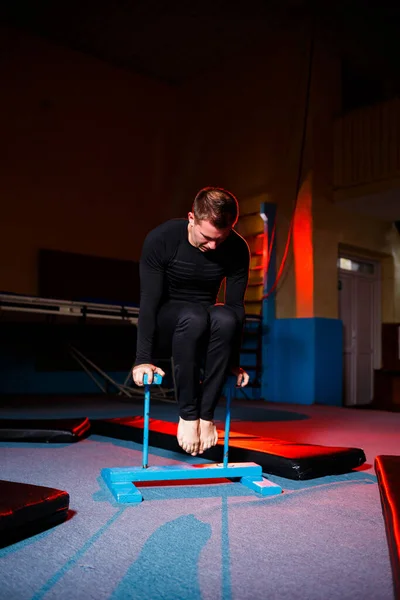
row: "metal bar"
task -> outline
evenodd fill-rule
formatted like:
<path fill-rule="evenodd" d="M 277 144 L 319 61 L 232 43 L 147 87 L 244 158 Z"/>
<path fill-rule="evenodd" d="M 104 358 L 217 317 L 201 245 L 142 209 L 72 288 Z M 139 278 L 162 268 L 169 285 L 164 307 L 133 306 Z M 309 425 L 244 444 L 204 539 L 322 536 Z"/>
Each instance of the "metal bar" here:
<path fill-rule="evenodd" d="M 225 421 L 224 444 L 223 467 L 227 467 L 228 463 L 229 443 L 230 424 L 231 414 L 231 389 L 228 383 L 227 387 L 226 400 L 226 412 Z"/>
<path fill-rule="evenodd" d="M 143 469 L 148 469 L 148 456 L 149 434 L 149 425 L 150 403 L 150 385 L 145 385 L 144 404 L 144 419 L 143 442 L 143 458 L 142 465 Z"/>
<path fill-rule="evenodd" d="M 40 314 L 46 314 L 58 316 L 78 318 L 84 316 L 82 311 L 77 312 L 65 311 L 57 309 L 47 309 L 35 307 L 20 307 L 5 305 L 0 305 L 0 311 L 17 312 Z M 92 313 L 90 312 L 86 314 L 86 318 L 92 318 L 116 320 L 121 320 L 129 322 L 132 324 L 137 324 L 139 318 L 135 317 L 124 317 L 117 315 Z"/>
<path fill-rule="evenodd" d="M 94 382 L 103 392 L 104 393 L 106 393 L 106 389 L 98 381 L 85 365 L 82 360 L 78 358 L 78 357 L 74 352 L 72 348 L 70 348 L 70 354 L 73 359 L 79 364 L 86 373 Z"/>
<path fill-rule="evenodd" d="M 0 294 L 0 310 L 20 312 L 32 312 L 40 314 L 57 314 L 65 316 L 84 316 L 95 318 L 104 318 L 122 320 L 128 321 L 136 324 L 139 313 L 139 308 L 135 307 L 126 307 L 122 305 L 114 305 L 97 303 L 64 301 L 45 298 L 27 297 L 4 294 Z"/>
<path fill-rule="evenodd" d="M 72 350 L 79 356 L 84 360 L 103 377 L 128 397 L 131 397 L 131 395 L 116 382 L 103 371 L 82 353 L 72 346 L 70 346 L 70 350 Z"/>
<path fill-rule="evenodd" d="M 148 379 L 146 373 L 143 378 L 144 388 L 144 418 L 143 441 L 143 453 L 142 468 L 147 470 L 148 466 L 148 457 L 149 435 L 149 428 L 150 406 L 150 388 L 153 384 L 157 385 L 161 385 L 162 381 L 162 377 L 157 374 L 153 374 L 153 381 L 151 385 L 147 383 Z"/>
<path fill-rule="evenodd" d="M 133 313 L 139 314 L 139 308 L 135 307 L 115 304 L 108 304 L 96 302 L 86 302 L 72 301 L 57 299 L 44 298 L 38 297 L 22 296 L 10 294 L 0 294 L 0 300 L 9 303 L 14 302 L 21 305 L 27 304 L 36 305 L 46 304 L 56 306 L 72 307 L 81 308 L 81 307 L 98 308 L 102 310 L 116 310 L 121 309 Z"/>
<path fill-rule="evenodd" d="M 132 373 L 134 366 L 133 364 L 127 375 L 125 379 L 123 384 L 124 386 L 128 386 L 128 384 L 132 378 L 133 381 Z"/>

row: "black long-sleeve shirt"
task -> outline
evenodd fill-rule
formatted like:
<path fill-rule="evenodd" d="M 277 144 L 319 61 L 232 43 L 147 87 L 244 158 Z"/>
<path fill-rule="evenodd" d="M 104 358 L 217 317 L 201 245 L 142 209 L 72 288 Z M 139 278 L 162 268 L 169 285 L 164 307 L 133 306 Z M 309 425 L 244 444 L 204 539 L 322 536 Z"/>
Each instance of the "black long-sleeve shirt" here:
<path fill-rule="evenodd" d="M 231 367 L 239 367 L 241 337 L 245 313 L 244 308 L 244 296 L 247 285 L 250 255 L 247 243 L 236 231 L 232 230 L 227 238 L 216 249 L 203 252 L 188 242 L 188 221 L 184 219 L 172 219 L 150 231 L 144 242 L 140 262 L 140 307 L 138 324 L 137 351 L 135 365 L 153 363 L 153 344 L 155 336 L 157 311 L 164 302 L 177 300 L 199 303 L 206 307 L 215 304 L 221 283 L 226 277 L 225 305 L 233 309 L 238 317 L 238 328 L 233 345 L 231 357 Z"/>

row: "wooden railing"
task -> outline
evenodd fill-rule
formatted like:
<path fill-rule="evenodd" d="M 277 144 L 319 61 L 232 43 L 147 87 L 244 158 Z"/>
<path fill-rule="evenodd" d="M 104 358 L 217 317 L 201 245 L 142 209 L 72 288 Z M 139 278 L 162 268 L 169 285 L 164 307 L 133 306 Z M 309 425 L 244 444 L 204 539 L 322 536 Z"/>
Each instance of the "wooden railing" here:
<path fill-rule="evenodd" d="M 336 120 L 334 126 L 334 189 L 346 188 L 400 177 L 400 97 L 393 100 L 356 110 Z"/>

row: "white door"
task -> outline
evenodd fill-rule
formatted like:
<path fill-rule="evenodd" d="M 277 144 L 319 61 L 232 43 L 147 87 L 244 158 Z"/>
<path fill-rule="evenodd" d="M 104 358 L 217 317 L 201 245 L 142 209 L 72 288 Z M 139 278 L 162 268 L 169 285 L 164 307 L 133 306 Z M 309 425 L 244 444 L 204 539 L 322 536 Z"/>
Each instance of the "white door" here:
<path fill-rule="evenodd" d="M 380 288 L 379 271 L 379 265 L 375 263 L 341 256 L 339 260 L 339 315 L 343 323 L 343 331 L 344 345 L 343 349 L 344 383 L 344 405 L 362 405 L 369 404 L 373 398 L 373 385 L 374 369 L 379 361 L 379 353 L 380 347 L 378 339 L 380 328 L 380 313 L 379 292 Z"/>

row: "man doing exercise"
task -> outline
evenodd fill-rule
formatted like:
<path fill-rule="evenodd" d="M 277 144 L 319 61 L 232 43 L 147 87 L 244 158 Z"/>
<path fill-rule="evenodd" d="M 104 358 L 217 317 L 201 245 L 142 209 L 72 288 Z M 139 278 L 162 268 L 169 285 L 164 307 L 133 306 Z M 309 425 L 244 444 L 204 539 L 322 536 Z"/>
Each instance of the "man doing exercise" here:
<path fill-rule="evenodd" d="M 233 194 L 221 188 L 208 187 L 198 191 L 187 219 L 172 219 L 160 225 L 148 233 L 144 242 L 140 262 L 140 307 L 138 323 L 137 352 L 132 375 L 135 383 L 142 387 L 144 374 L 152 382 L 154 372 L 164 376 L 164 371 L 157 366 L 157 357 L 172 357 L 179 410 L 178 443 L 187 452 L 194 456 L 217 444 L 218 435 L 213 421 L 215 409 L 228 373 L 236 375 L 238 387 L 247 385 L 250 376 L 239 366 L 241 338 L 245 315 L 244 296 L 247 285 L 250 255 L 247 243 L 233 228 L 238 218 L 238 203 Z M 224 278 L 226 283 L 224 304 L 216 304 L 219 289 Z"/>

